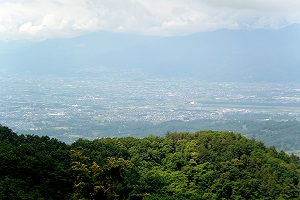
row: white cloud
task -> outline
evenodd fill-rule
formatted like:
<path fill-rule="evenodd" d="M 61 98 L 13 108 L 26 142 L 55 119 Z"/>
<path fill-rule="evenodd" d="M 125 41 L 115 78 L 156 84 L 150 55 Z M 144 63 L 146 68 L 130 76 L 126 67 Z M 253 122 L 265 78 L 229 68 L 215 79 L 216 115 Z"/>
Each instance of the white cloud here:
<path fill-rule="evenodd" d="M 189 34 L 200 31 L 208 31 L 220 29 L 236 29 L 247 28 L 252 29 L 265 27 L 274 28 L 278 28 L 293 23 L 300 23 L 300 1 L 290 0 L 243 0 L 171 0 L 76 0 L 2 0 L 0 3 L 0 38 L 6 40 L 27 38 L 28 39 L 41 39 L 74 35 L 89 31 L 96 31 L 100 30 L 130 32 L 145 34 L 170 35 Z"/>

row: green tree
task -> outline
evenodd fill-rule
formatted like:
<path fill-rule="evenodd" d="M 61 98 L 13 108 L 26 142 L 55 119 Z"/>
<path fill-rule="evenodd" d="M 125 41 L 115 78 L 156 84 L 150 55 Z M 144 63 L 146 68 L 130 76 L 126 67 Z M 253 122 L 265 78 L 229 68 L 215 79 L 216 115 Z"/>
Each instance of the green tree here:
<path fill-rule="evenodd" d="M 74 186 L 75 192 L 73 196 L 74 199 L 109 199 L 114 200 L 133 199 L 141 199 L 146 195 L 136 193 L 135 189 L 138 187 L 134 185 L 129 185 L 124 181 L 124 177 L 126 173 L 132 166 L 131 162 L 122 158 L 115 158 L 111 157 L 107 158 L 107 162 L 101 167 L 94 162 L 90 162 L 90 159 L 82 154 L 81 152 L 72 150 L 72 157 L 74 161 L 72 163 L 72 169 L 75 173 L 76 179 Z"/>

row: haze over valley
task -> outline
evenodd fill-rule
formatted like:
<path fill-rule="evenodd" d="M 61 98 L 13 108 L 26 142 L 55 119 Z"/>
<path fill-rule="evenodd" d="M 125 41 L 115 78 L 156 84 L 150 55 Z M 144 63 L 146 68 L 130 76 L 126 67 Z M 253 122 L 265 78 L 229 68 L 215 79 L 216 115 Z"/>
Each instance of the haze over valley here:
<path fill-rule="evenodd" d="M 297 122 L 300 118 L 300 82 L 278 83 L 262 82 L 258 83 L 248 82 L 215 82 L 201 81 L 195 78 L 173 77 L 157 77 L 146 75 L 139 70 L 128 70 L 112 69 L 105 67 L 97 68 L 85 68 L 73 73 L 61 75 L 49 74 L 2 74 L 0 83 L 2 87 L 0 101 L 1 105 L 0 112 L 1 123 L 7 125 L 17 132 L 30 134 L 47 135 L 58 138 L 66 142 L 72 142 L 79 138 L 95 139 L 101 137 L 121 137 L 128 136 L 143 137 L 149 134 L 163 135 L 169 131 L 195 131 L 201 129 L 206 129 L 240 132 L 252 138 L 256 138 L 281 149 L 297 152 L 299 139 L 295 131 L 290 131 L 288 138 L 279 142 L 277 138 L 270 139 L 272 127 L 282 137 L 287 128 L 281 129 L 280 122 L 289 120 Z M 256 127 L 265 126 L 265 134 L 259 135 Z M 286 127 L 291 128 L 296 123 L 288 123 Z M 269 121 L 277 124 L 267 123 Z M 296 124 L 297 128 L 300 123 Z"/>
<path fill-rule="evenodd" d="M 1 92 L 1 124 L 11 127 L 16 131 L 57 137 L 69 143 L 80 137 L 90 138 L 134 135 L 140 137 L 153 133 L 163 135 L 168 131 L 195 131 L 199 129 L 225 129 L 229 131 L 237 131 L 248 134 L 243 124 L 237 125 L 242 129 L 229 126 L 210 125 L 220 120 L 251 121 L 299 121 L 300 79 L 299 57 L 297 51 L 300 47 L 300 24 L 295 24 L 277 29 L 237 30 L 221 30 L 206 32 L 201 32 L 183 36 L 154 36 L 125 33 L 96 32 L 69 38 L 48 39 L 41 41 L 20 40 L 2 41 L 0 46 Z M 190 122 L 199 120 L 212 120 L 208 127 L 202 122 L 197 126 L 180 125 L 168 128 L 162 123 L 175 121 Z M 288 142 L 277 144 L 276 140 L 267 144 L 278 146 L 278 149 L 296 150 L 292 148 L 285 148 Z M 139 127 L 141 121 L 145 124 L 139 131 L 132 133 L 132 127 Z M 250 136 L 269 142 L 265 137 L 261 138 L 251 132 Z"/>

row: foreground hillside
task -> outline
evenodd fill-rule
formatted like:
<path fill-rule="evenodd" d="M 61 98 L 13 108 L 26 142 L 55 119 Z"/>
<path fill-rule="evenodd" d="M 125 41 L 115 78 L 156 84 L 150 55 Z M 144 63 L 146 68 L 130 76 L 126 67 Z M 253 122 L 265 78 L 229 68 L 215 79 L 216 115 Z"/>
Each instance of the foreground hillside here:
<path fill-rule="evenodd" d="M 32 135 L 18 135 L 6 127 L 0 126 L 0 199 L 152 199 L 300 199 L 300 161 L 298 157 L 281 152 L 277 152 L 274 147 L 265 147 L 263 143 L 248 139 L 238 134 L 227 132 L 204 131 L 192 133 L 168 133 L 165 137 L 151 136 L 141 139 L 131 137 L 98 139 L 91 141 L 80 139 L 70 145 L 64 143 L 46 136 L 40 137 Z"/>

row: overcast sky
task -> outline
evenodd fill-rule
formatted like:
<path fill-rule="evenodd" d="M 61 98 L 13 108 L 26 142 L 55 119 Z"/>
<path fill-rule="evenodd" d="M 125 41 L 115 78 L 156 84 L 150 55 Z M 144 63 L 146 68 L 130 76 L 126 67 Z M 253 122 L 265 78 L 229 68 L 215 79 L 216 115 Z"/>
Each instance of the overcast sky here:
<path fill-rule="evenodd" d="M 30 39 L 37 40 L 59 37 L 67 37 L 93 31 L 103 31 L 124 32 L 153 35 L 184 35 L 202 31 L 211 31 L 221 29 L 245 29 L 268 28 L 280 28 L 295 23 L 300 23 L 300 0 L 0 0 L 0 40 Z"/>

